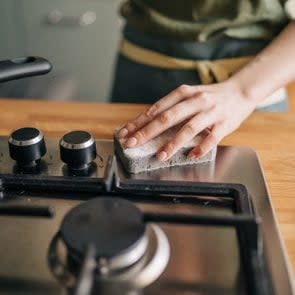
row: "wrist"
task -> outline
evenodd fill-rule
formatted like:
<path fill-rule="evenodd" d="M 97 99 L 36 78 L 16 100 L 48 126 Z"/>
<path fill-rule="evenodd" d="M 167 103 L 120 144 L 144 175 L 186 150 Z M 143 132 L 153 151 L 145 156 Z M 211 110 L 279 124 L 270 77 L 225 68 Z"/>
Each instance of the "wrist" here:
<path fill-rule="evenodd" d="M 262 86 L 263 85 L 257 85 L 253 79 L 244 79 L 238 75 L 234 75 L 227 80 L 227 84 L 228 82 L 230 86 L 241 98 L 250 103 L 256 105 L 262 101 L 268 94 Z"/>
<path fill-rule="evenodd" d="M 226 81 L 224 82 L 228 85 L 226 86 L 229 87 L 230 91 L 239 97 L 243 100 L 252 104 L 257 104 L 261 101 L 258 98 L 259 96 L 254 87 L 250 87 L 241 82 L 240 80 L 233 77 L 231 77 Z"/>

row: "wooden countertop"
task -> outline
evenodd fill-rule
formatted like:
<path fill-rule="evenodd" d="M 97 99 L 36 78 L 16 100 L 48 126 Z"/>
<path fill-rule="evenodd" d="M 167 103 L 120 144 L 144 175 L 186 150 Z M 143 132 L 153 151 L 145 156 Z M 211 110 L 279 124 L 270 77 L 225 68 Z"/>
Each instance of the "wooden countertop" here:
<path fill-rule="evenodd" d="M 260 156 L 268 185 L 272 198 L 273 205 L 279 222 L 279 227 L 282 233 L 293 268 L 295 271 L 295 114 L 291 113 L 254 113 L 243 123 L 237 131 L 223 140 L 221 144 L 250 146 L 256 150 Z M 35 101 L 31 100 L 14 100 L 0 99 L 0 135 L 8 135 L 10 131 L 16 128 L 27 126 L 34 126 L 41 129 L 48 136 L 59 136 L 71 129 L 84 129 L 89 131 L 98 138 L 111 138 L 114 128 L 132 118 L 146 107 L 142 105 L 114 104 L 76 103 Z"/>

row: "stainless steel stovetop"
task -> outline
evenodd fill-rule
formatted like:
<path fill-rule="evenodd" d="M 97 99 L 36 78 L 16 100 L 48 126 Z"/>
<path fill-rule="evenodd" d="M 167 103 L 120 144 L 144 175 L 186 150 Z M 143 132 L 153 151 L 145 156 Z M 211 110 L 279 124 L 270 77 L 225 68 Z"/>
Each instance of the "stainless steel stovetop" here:
<path fill-rule="evenodd" d="M 113 155 L 113 142 L 106 140 L 96 140 L 97 156 L 90 168 L 84 174 L 73 172 L 60 159 L 58 138 L 46 138 L 47 152 L 39 164 L 38 168 L 20 169 L 10 157 L 8 150 L 8 138 L 0 137 L 0 184 L 2 188 L 0 207 L 0 294 L 87 294 L 79 291 L 82 283 L 86 284 L 94 277 L 93 294 L 294 294 L 292 277 L 285 249 L 280 236 L 260 163 L 255 152 L 249 148 L 235 147 L 219 147 L 215 162 L 200 165 L 168 168 L 134 175 L 126 174 Z M 108 279 L 109 270 L 105 267 L 98 267 L 100 272 L 86 278 L 91 266 L 81 272 L 82 258 L 77 262 L 70 261 L 64 242 L 54 240 L 60 232 L 61 225 L 66 214 L 78 204 L 88 204 L 92 211 L 96 212 L 96 201 L 103 198 L 108 211 L 108 203 L 104 198 L 117 198 L 127 200 L 143 212 L 148 234 L 149 257 L 142 258 L 118 274 L 115 268 L 113 278 L 124 278 L 124 272 L 132 271 L 127 280 L 137 280 L 131 288 Z M 52 207 L 55 213 L 53 218 L 46 218 L 27 216 L 19 216 L 20 205 L 22 209 L 35 206 Z M 89 222 L 86 217 L 78 219 L 77 224 L 72 224 L 74 232 L 81 234 L 74 239 L 83 241 L 83 222 Z M 121 224 L 114 222 L 107 224 L 112 232 L 114 240 L 120 235 Z M 146 265 L 153 261 L 152 256 L 162 252 L 157 261 L 149 270 L 139 264 Z M 252 236 L 257 237 L 257 241 L 247 239 Z M 107 262 L 99 259 L 98 265 Z M 107 280 L 101 283 L 100 276 Z M 84 252 L 91 256 L 91 250 Z M 67 291 L 63 284 L 70 286 Z M 246 197 L 248 191 L 250 202 Z M 247 208 L 242 213 L 242 207 Z"/>

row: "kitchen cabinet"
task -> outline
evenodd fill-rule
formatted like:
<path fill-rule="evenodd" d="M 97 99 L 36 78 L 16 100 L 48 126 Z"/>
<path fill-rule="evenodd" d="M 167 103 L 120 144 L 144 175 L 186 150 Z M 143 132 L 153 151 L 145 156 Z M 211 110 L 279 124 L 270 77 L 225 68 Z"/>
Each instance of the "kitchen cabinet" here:
<path fill-rule="evenodd" d="M 111 84 L 113 67 L 120 33 L 121 21 L 118 15 L 119 0 L 53 0 L 49 1 L 43 0 L 5 0 L 0 4 L 2 13 L 7 16 L 0 19 L 1 35 L 8 41 L 0 46 L 1 59 L 17 56 L 35 55 L 47 58 L 53 65 L 53 72 L 46 76 L 26 79 L 25 81 L 9 82 L 15 89 L 19 86 L 24 89 L 39 89 L 43 84 L 50 94 L 45 93 L 44 97 L 51 98 L 102 101 L 107 101 Z M 13 26 L 7 25 L 13 20 Z M 23 85 L 30 83 L 29 88 Z M 21 96 L 20 90 L 17 96 Z"/>
<path fill-rule="evenodd" d="M 6 0 L 8 1 L 1 1 L 0 6 L 0 41 L 1 39 L 0 46 L 0 58 L 3 59 L 8 56 L 12 56 L 16 54 L 17 52 L 17 45 L 19 40 L 17 39 L 16 24 L 16 16 L 14 8 L 13 1 L 12 1 Z"/>

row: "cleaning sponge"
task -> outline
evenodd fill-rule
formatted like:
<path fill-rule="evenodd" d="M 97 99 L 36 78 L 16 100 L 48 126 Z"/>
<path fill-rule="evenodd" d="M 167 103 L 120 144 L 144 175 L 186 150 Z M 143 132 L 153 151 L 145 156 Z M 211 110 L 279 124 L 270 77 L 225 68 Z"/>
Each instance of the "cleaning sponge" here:
<path fill-rule="evenodd" d="M 132 148 L 124 148 L 121 140 L 114 136 L 114 140 L 115 152 L 118 157 L 121 161 L 124 167 L 127 171 L 131 173 L 135 173 L 173 166 L 193 164 L 202 163 L 212 161 L 215 159 L 216 152 L 216 148 L 210 151 L 209 153 L 202 157 L 193 159 L 188 159 L 187 154 L 192 148 L 199 144 L 202 138 L 202 135 L 198 135 L 177 152 L 173 157 L 166 161 L 161 162 L 156 159 L 156 154 L 159 149 L 160 148 L 175 136 L 175 129 L 173 128 L 166 131 L 153 139 L 142 145 L 138 147 Z"/>

